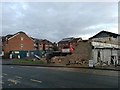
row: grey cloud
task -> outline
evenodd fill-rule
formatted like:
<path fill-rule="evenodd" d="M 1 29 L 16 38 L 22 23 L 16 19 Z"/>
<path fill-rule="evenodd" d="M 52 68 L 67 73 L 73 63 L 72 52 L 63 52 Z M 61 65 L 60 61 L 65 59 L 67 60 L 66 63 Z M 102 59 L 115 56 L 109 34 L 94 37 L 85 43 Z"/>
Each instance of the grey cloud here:
<path fill-rule="evenodd" d="M 15 33 L 20 30 L 22 30 L 26 32 L 31 36 L 39 38 L 45 38 L 53 41 L 57 41 L 65 37 L 74 36 L 80 36 L 80 37 L 84 35 L 91 34 L 95 33 L 103 29 L 104 29 L 104 27 L 96 28 L 93 29 L 88 27 L 99 25 L 103 25 L 107 27 L 108 23 L 111 28 L 115 24 L 117 24 L 117 3 L 92 3 L 94 2 L 86 3 L 75 3 L 71 2 L 63 3 L 57 2 L 59 3 L 55 3 L 49 2 L 51 3 L 46 3 L 38 2 L 40 3 L 35 2 L 32 2 L 28 3 L 3 3 L 3 13 L 2 11 L 3 19 L 3 34 L 14 33 Z M 85 28 L 90 28 L 88 29 Z"/>

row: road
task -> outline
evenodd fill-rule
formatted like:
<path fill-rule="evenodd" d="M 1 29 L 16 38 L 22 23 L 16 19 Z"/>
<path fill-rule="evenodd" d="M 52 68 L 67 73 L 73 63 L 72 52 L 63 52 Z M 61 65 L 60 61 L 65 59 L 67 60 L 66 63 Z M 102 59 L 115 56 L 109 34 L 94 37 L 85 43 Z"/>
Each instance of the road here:
<path fill-rule="evenodd" d="M 96 70 L 87 70 L 70 68 L 66 68 L 50 67 L 45 67 L 27 66 L 21 66 L 3 65 L 2 68 L 2 82 L 3 88 L 117 88 L 118 86 L 118 71 L 114 71 Z M 106 72 L 107 74 L 104 73 Z"/>

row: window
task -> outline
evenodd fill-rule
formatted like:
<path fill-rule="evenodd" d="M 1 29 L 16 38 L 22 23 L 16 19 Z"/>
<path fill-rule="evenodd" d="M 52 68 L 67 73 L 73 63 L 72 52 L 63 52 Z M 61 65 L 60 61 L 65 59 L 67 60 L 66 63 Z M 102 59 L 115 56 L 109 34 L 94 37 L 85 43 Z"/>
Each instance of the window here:
<path fill-rule="evenodd" d="M 21 37 L 21 41 L 23 41 L 23 37 Z"/>
<path fill-rule="evenodd" d="M 23 44 L 21 44 L 21 49 L 23 46 Z"/>
<path fill-rule="evenodd" d="M 34 42 L 34 46 L 38 46 L 35 44 Z"/>
<path fill-rule="evenodd" d="M 61 46 L 61 44 L 58 45 Z"/>
<path fill-rule="evenodd" d="M 110 40 L 108 41 L 111 41 L 111 37 L 107 38 Z"/>
<path fill-rule="evenodd" d="M 48 46 L 48 44 L 44 45 L 47 46 Z"/>
<path fill-rule="evenodd" d="M 65 44 L 68 45 L 68 43 Z"/>
<path fill-rule="evenodd" d="M 52 47 L 52 45 L 49 45 L 49 47 Z"/>

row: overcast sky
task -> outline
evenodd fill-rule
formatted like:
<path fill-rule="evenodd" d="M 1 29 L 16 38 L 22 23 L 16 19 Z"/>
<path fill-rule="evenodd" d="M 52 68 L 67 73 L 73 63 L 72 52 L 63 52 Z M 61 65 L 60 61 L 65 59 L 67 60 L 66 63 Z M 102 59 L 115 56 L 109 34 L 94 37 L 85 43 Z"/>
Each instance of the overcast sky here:
<path fill-rule="evenodd" d="M 116 1 L 116 3 L 110 2 L 85 2 L 75 2 L 77 3 L 69 2 L 64 3 L 62 2 L 28 2 L 30 3 L 24 2 L 5 2 L 7 3 L 2 3 L 2 35 L 13 34 L 20 31 L 24 31 L 26 33 L 30 36 L 40 39 L 47 39 L 53 42 L 61 40 L 62 38 L 71 37 L 81 37 L 84 39 L 86 39 L 94 35 L 100 31 L 102 30 L 118 33 L 118 6 Z"/>

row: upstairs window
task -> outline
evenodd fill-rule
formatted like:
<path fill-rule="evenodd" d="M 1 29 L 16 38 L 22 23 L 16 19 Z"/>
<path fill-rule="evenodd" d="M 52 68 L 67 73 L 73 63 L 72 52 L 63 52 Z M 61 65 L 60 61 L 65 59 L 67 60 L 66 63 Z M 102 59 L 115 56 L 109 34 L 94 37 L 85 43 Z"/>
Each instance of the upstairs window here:
<path fill-rule="evenodd" d="M 21 48 L 23 47 L 23 44 L 20 44 Z"/>
<path fill-rule="evenodd" d="M 21 41 L 23 41 L 23 39 L 25 38 L 21 37 Z"/>

